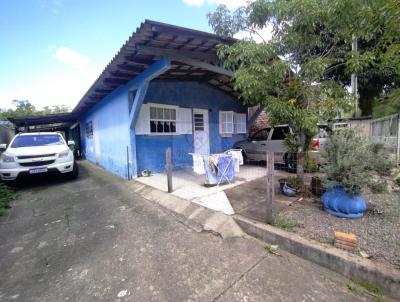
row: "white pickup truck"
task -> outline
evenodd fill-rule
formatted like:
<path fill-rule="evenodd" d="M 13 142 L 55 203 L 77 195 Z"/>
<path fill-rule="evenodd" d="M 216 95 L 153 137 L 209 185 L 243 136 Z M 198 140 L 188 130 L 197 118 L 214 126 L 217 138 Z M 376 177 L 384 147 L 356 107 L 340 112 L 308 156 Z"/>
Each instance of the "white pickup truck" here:
<path fill-rule="evenodd" d="M 0 176 L 3 181 L 12 181 L 23 175 L 32 175 L 55 172 L 63 174 L 71 178 L 77 177 L 79 172 L 78 166 L 75 162 L 73 153 L 69 147 L 75 144 L 72 140 L 66 143 L 62 135 L 57 132 L 33 132 L 31 133 L 25 133 L 17 134 L 12 140 L 8 146 L 4 144 L 0 144 L 0 151 L 3 151 L 0 157 Z"/>

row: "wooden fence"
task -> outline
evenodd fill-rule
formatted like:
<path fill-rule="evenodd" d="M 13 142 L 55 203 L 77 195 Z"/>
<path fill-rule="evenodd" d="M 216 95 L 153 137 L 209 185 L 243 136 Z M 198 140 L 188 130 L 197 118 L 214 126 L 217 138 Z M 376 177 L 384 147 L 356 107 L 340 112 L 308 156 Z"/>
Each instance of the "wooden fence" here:
<path fill-rule="evenodd" d="M 370 121 L 370 136 L 372 140 L 381 142 L 385 144 L 396 159 L 399 164 L 400 162 L 400 113 L 376 119 Z"/>

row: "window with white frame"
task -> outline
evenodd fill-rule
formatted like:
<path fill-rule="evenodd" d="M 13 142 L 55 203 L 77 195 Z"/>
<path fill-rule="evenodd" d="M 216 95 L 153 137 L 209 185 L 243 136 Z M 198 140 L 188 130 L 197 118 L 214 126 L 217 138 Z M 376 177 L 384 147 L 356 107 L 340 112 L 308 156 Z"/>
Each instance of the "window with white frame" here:
<path fill-rule="evenodd" d="M 85 125 L 85 130 L 87 139 L 88 138 L 93 138 L 93 123 L 92 121 L 88 121 Z"/>
<path fill-rule="evenodd" d="M 155 105 L 150 105 L 150 133 L 176 133 L 176 108 L 165 107 L 161 105 L 153 106 Z"/>
<path fill-rule="evenodd" d="M 225 135 L 229 135 L 233 134 L 234 130 L 233 115 L 233 111 L 219 111 L 219 124 L 220 134 Z"/>
<path fill-rule="evenodd" d="M 244 134 L 247 133 L 246 124 L 246 114 L 240 113 L 235 113 L 234 116 L 234 123 L 235 133 L 241 134 L 244 133 Z"/>

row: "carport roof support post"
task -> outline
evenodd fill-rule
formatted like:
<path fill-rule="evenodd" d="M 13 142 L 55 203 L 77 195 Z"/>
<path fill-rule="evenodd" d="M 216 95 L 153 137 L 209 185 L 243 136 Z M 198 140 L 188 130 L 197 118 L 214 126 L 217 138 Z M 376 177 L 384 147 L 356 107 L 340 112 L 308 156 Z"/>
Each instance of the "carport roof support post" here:
<path fill-rule="evenodd" d="M 136 146 L 135 135 L 134 131 L 136 122 L 150 81 L 158 76 L 163 73 L 171 67 L 171 60 L 163 56 L 161 59 L 151 65 L 145 70 L 130 81 L 127 85 L 129 87 L 129 91 L 137 90 L 132 106 L 129 116 L 131 137 L 130 152 L 131 164 L 131 175 L 137 175 L 137 165 Z M 131 95 L 128 93 L 128 97 Z"/>

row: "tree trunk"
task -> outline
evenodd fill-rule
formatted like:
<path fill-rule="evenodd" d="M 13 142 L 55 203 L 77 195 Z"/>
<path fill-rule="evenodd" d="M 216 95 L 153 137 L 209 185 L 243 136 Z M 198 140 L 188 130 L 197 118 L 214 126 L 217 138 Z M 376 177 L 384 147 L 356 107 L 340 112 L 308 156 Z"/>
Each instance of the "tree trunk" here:
<path fill-rule="evenodd" d="M 301 179 L 301 183 L 304 183 L 304 161 L 305 141 L 305 134 L 303 130 L 300 130 L 298 134 L 299 144 L 297 158 L 297 176 L 300 181 Z"/>

